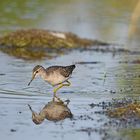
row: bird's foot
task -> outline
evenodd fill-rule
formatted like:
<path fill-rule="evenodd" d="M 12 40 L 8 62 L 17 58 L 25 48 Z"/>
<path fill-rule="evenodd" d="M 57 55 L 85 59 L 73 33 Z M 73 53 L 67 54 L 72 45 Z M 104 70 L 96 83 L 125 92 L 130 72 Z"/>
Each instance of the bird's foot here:
<path fill-rule="evenodd" d="M 60 103 L 63 104 L 65 103 L 61 100 L 61 99 L 56 96 L 53 97 L 53 102 L 55 102 L 55 101 Z"/>
<path fill-rule="evenodd" d="M 67 100 L 63 101 L 67 103 L 66 104 L 67 106 L 70 102 L 70 101 L 68 98 Z"/>

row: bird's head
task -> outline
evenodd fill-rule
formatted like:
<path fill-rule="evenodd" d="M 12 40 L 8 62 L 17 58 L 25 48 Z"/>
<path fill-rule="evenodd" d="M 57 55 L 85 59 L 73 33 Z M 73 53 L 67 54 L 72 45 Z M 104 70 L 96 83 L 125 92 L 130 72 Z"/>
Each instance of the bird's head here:
<path fill-rule="evenodd" d="M 44 71 L 44 68 L 40 65 L 38 65 L 34 67 L 32 71 L 32 77 L 29 83 L 28 82 L 28 86 L 29 86 L 35 77 L 40 75 L 43 69 Z"/>
<path fill-rule="evenodd" d="M 45 118 L 43 114 L 42 116 L 39 112 L 39 114 L 33 111 L 30 105 L 28 103 L 28 106 L 32 113 L 32 121 L 36 124 L 41 124 Z"/>

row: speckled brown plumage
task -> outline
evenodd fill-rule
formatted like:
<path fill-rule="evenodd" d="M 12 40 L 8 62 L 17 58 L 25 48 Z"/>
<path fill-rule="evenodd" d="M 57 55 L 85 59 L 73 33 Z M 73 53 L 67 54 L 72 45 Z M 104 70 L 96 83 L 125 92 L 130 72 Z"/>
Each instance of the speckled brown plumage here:
<path fill-rule="evenodd" d="M 55 88 L 53 92 L 54 92 L 54 97 L 56 97 L 56 92 L 61 88 L 64 86 L 69 86 L 72 84 L 68 81 L 69 79 L 70 78 L 71 78 L 72 73 L 75 68 L 75 65 L 63 66 L 51 66 L 45 69 L 43 66 L 39 65 L 38 65 L 34 67 L 32 73 L 32 77 L 29 83 L 28 82 L 28 86 L 30 85 L 33 80 L 36 76 L 39 76 L 45 81 L 54 87 L 57 86 L 59 87 Z"/>
<path fill-rule="evenodd" d="M 46 72 L 48 75 L 54 72 L 55 71 L 59 72 L 59 73 L 65 77 L 69 77 L 72 73 L 73 69 L 74 71 L 75 65 L 71 65 L 69 66 L 52 66 L 47 68 L 46 71 Z"/>

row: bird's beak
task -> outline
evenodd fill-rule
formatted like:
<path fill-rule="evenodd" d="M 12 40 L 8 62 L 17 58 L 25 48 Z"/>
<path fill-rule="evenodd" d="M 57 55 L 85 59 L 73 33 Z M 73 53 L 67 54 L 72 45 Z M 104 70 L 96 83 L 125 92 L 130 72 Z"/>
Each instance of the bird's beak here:
<path fill-rule="evenodd" d="M 29 104 L 28 105 L 28 106 L 32 113 L 34 112 Z"/>
<path fill-rule="evenodd" d="M 33 74 L 31 79 L 29 83 L 28 82 L 28 86 L 29 86 L 35 77 L 35 74 Z"/>

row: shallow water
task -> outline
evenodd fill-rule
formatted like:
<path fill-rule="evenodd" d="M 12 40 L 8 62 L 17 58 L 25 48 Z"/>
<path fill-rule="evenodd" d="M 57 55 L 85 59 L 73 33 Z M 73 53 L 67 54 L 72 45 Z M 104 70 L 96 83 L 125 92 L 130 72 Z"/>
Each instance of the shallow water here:
<path fill-rule="evenodd" d="M 113 98 L 120 98 L 128 96 L 131 97 L 139 97 L 139 77 L 135 76 L 139 74 L 139 70 L 137 65 L 133 65 L 133 70 L 127 68 L 131 67 L 127 64 L 122 65 L 117 62 L 121 60 L 119 55 L 112 57 L 111 53 L 104 54 L 100 52 L 94 52 L 88 51 L 84 52 L 74 51 L 73 52 L 51 60 L 47 60 L 35 62 L 30 62 L 13 58 L 10 57 L 4 54 L 0 54 L 1 56 L 1 63 L 3 67 L 2 71 L 0 86 L 0 104 L 1 128 L 0 126 L 1 134 L 2 139 L 26 139 L 24 138 L 33 139 L 37 139 L 46 137 L 50 139 L 71 139 L 76 137 L 79 139 L 102 139 L 108 131 L 107 130 L 112 128 L 103 125 L 109 121 L 109 118 L 104 114 L 99 114 L 94 112 L 102 111 L 101 107 L 90 108 L 89 104 L 93 103 L 97 104 L 103 101 L 109 101 Z M 34 80 L 30 87 L 27 87 L 27 83 L 28 83 L 31 77 L 31 71 L 34 65 L 41 64 L 47 67 L 48 66 L 58 64 L 64 65 L 78 61 L 91 62 L 99 62 L 97 63 L 77 64 L 77 66 L 70 81 L 72 83 L 71 87 L 62 88 L 59 92 L 59 96 L 63 99 L 70 99 L 71 101 L 69 106 L 71 110 L 74 115 L 74 119 L 72 120 L 67 119 L 63 121 L 56 123 L 51 122 L 46 120 L 40 126 L 36 126 L 31 120 L 31 113 L 27 105 L 28 104 L 32 105 L 33 109 L 39 111 L 45 104 L 51 100 L 52 96 L 52 87 L 45 83 L 42 79 L 38 78 Z M 120 137 L 120 133 L 114 129 L 114 135 L 117 135 L 116 139 Z M 107 76 L 104 82 L 103 78 L 105 71 Z M 11 131 L 15 129 L 15 132 Z M 92 128 L 94 130 L 89 130 Z M 111 136 L 108 137 L 111 139 Z"/>
<path fill-rule="evenodd" d="M 56 139 L 60 140 L 69 139 L 67 140 L 74 139 L 86 140 L 94 139 L 98 140 L 105 139 L 137 139 L 140 126 L 127 126 L 127 128 L 118 126 L 106 125 L 111 119 L 107 117 L 104 113 L 97 113 L 103 110 L 102 107 L 97 107 L 91 108 L 90 104 L 92 103 L 97 104 L 101 102 L 111 101 L 114 98 L 120 98 L 127 97 L 139 99 L 140 81 L 139 63 L 131 63 L 134 61 L 140 59 L 139 54 L 116 53 L 115 55 L 110 52 L 108 53 L 97 52 L 89 50 L 83 51 L 75 50 L 71 52 L 50 60 L 32 61 L 27 61 L 14 58 L 0 52 L 0 62 L 1 66 L 0 75 L 0 118 L 1 122 L 0 129 L 0 133 L 1 139 L 11 140 L 20 139 L 42 139 L 46 138 L 51 140 Z M 2 1 L 1 8 L 1 16 L 0 29 L 2 34 L 17 29 L 26 28 L 44 28 L 52 30 L 66 31 L 70 31 L 75 33 L 82 37 L 97 39 L 124 45 L 123 47 L 131 47 L 128 44 L 128 30 L 131 16 L 136 4 L 136 0 L 130 2 L 127 7 L 125 6 L 128 2 L 128 0 L 124 0 L 120 2 L 112 0 L 100 2 L 96 0 L 80 1 L 69 0 L 68 2 L 61 1 L 57 2 L 47 1 L 24 1 L 21 3 L 17 1 L 10 2 L 6 1 Z M 46 67 L 53 65 L 67 65 L 79 62 L 76 66 L 71 79 L 72 86 L 63 88 L 59 92 L 59 98 L 71 100 L 69 107 L 74 115 L 74 119 L 70 120 L 68 119 L 56 123 L 45 120 L 41 125 L 37 126 L 31 121 L 31 113 L 27 105 L 28 104 L 32 105 L 33 109 L 38 111 L 48 102 L 52 99 L 52 87 L 39 78 L 33 81 L 30 87 L 26 87 L 31 77 L 31 72 L 33 67 L 38 64 L 42 65 Z M 121 47 L 116 45 L 116 48 Z M 134 43 L 138 44 L 138 41 Z M 106 72 L 106 78 L 104 76 Z M 137 50 L 139 50 L 137 45 Z M 135 133 L 135 128 L 137 129 Z"/>

